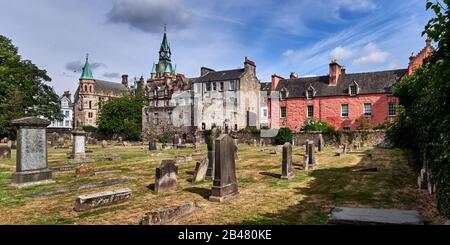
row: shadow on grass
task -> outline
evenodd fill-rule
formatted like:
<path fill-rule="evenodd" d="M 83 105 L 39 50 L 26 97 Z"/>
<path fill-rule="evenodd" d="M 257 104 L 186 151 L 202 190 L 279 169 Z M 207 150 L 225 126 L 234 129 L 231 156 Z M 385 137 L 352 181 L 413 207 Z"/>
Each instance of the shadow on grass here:
<path fill-rule="evenodd" d="M 203 197 L 204 199 L 209 200 L 209 198 L 211 194 L 211 190 L 209 189 L 197 187 L 191 187 L 183 190 L 184 191 L 190 192 L 196 194 L 197 194 Z"/>
<path fill-rule="evenodd" d="M 281 178 L 281 174 L 279 174 L 268 172 L 261 172 L 258 174 L 271 177 L 279 179 Z"/>
<path fill-rule="evenodd" d="M 378 208 L 391 208 L 399 205 L 403 207 L 404 203 L 399 203 L 398 195 L 406 196 L 412 194 L 397 192 L 397 191 L 413 180 L 415 177 L 404 173 L 409 166 L 398 161 L 393 152 L 386 152 L 376 149 L 370 150 L 370 155 L 364 155 L 362 159 L 354 166 L 334 167 L 319 169 L 310 172 L 309 175 L 313 179 L 304 187 L 295 188 L 295 195 L 298 196 L 298 203 L 275 213 L 263 213 L 242 222 L 242 224 L 327 224 L 328 216 L 333 208 L 338 205 L 347 206 L 362 206 Z M 388 168 L 376 173 L 369 173 L 353 172 L 352 170 L 376 165 L 378 163 L 371 160 L 371 155 L 386 154 L 392 154 L 392 159 Z M 261 172 L 260 174 L 270 176 L 276 178 L 280 176 L 272 173 Z M 411 202 L 409 206 L 415 206 Z"/>

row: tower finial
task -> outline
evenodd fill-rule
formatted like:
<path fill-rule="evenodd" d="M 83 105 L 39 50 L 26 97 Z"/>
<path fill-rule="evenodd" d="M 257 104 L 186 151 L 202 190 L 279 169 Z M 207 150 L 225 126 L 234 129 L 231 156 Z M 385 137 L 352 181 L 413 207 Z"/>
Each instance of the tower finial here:
<path fill-rule="evenodd" d="M 89 57 L 89 53 L 86 53 L 86 61 L 88 61 Z"/>
<path fill-rule="evenodd" d="M 164 32 L 167 32 L 167 24 L 164 24 Z"/>

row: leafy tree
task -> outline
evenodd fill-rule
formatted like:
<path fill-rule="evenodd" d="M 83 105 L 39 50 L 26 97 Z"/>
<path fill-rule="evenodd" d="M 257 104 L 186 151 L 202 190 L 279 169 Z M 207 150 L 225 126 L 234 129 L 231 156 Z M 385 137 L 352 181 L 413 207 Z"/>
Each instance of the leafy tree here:
<path fill-rule="evenodd" d="M 276 145 L 282 145 L 286 143 L 287 142 L 292 142 L 293 136 L 292 130 L 290 128 L 284 127 L 286 128 L 280 128 L 278 132 L 277 137 L 276 135 L 274 139 Z"/>
<path fill-rule="evenodd" d="M 119 135 L 129 140 L 140 140 L 142 128 L 142 109 L 144 105 L 144 101 L 142 97 L 126 96 L 125 97 L 117 98 L 110 100 L 103 105 L 98 118 L 98 132 L 111 136 L 115 135 Z"/>
<path fill-rule="evenodd" d="M 328 123 L 328 122 L 321 120 L 311 119 L 307 119 L 301 129 L 301 131 L 310 132 L 316 131 L 326 133 L 335 131 L 335 128 Z"/>
<path fill-rule="evenodd" d="M 51 80 L 46 71 L 40 69 L 29 60 L 23 60 L 18 53 L 18 48 L 13 45 L 10 39 L 0 35 L 0 131 L 9 135 L 10 137 L 15 138 L 15 128 L 10 121 L 15 119 L 27 116 L 43 116 L 51 120 L 62 120 L 63 116 L 60 112 L 60 107 L 58 101 L 58 96 L 54 91 L 46 82 L 50 82 Z"/>
<path fill-rule="evenodd" d="M 437 188 L 436 195 L 439 209 L 445 216 L 450 217 L 450 101 L 450 19 L 449 0 L 439 1 L 428 0 L 425 8 L 433 10 L 436 16 L 431 19 L 425 27 L 424 33 L 437 44 L 432 56 L 426 61 L 422 68 L 417 69 L 414 74 L 403 79 L 395 88 L 395 95 L 399 97 L 400 103 L 400 113 L 396 122 L 388 127 L 387 136 L 395 145 L 408 149 L 424 159 L 426 159 L 433 174 L 433 181 Z"/>

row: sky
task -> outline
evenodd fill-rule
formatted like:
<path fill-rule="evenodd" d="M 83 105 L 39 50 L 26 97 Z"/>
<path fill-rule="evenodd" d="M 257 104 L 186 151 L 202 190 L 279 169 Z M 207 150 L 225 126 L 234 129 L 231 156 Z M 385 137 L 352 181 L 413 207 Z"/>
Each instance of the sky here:
<path fill-rule="evenodd" d="M 172 62 L 177 65 L 177 71 L 189 77 L 198 77 L 202 66 L 220 70 L 242 68 L 245 56 L 256 62 L 258 79 L 262 82 L 269 82 L 273 73 L 287 78 L 292 71 L 302 77 L 328 74 L 328 65 L 334 58 L 351 73 L 407 68 L 410 54 L 419 52 L 425 46 L 425 38 L 421 34 L 427 21 L 432 17 L 431 11 L 426 11 L 424 0 L 266 0 L 70 0 L 0 0 L 1 11 L 0 20 L 0 33 L 13 41 L 23 59 L 31 60 L 39 67 L 46 70 L 52 79 L 51 85 L 59 95 L 68 90 L 74 93 L 77 87 L 83 63 L 88 52 L 95 79 L 120 82 L 122 74 L 128 74 L 132 80 L 143 75 L 146 79 L 150 76 L 153 63 L 158 61 L 158 53 L 165 25 L 172 52 Z"/>

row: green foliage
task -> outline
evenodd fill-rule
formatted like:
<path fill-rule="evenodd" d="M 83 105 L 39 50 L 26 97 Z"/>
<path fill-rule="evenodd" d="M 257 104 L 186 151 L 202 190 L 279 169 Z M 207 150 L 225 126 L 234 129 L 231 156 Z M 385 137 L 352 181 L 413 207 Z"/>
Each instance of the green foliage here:
<path fill-rule="evenodd" d="M 159 141 L 159 143 L 166 144 L 168 144 L 170 141 L 170 136 L 166 133 L 164 133 L 164 134 L 160 136 Z"/>
<path fill-rule="evenodd" d="M 124 96 L 126 97 L 117 98 L 110 100 L 103 105 L 98 118 L 98 132 L 111 136 L 114 135 L 119 135 L 129 140 L 140 140 L 142 128 L 142 109 L 144 105 L 144 101 L 141 97 L 129 96 Z"/>
<path fill-rule="evenodd" d="M 238 132 L 240 133 L 244 133 L 259 134 L 261 133 L 261 130 L 253 127 L 247 127 L 247 128 L 239 130 Z"/>
<path fill-rule="evenodd" d="M 450 217 L 450 110 L 450 66 L 450 14 L 449 7 L 450 1 L 435 1 L 427 0 L 426 8 L 434 11 L 435 15 L 428 23 L 423 34 L 427 34 L 437 45 L 431 57 L 412 75 L 407 77 L 397 84 L 395 90 L 395 95 L 399 97 L 400 101 L 399 116 L 396 122 L 389 126 L 387 130 L 387 136 L 396 146 L 406 148 L 413 152 L 417 152 L 419 156 L 425 157 L 429 164 L 437 190 L 436 196 L 438 201 L 438 208 L 445 216 Z"/>
<path fill-rule="evenodd" d="M 99 130 L 95 127 L 93 126 L 83 126 L 82 129 L 86 132 L 91 133 L 95 133 Z"/>
<path fill-rule="evenodd" d="M 358 118 L 357 118 L 355 122 L 357 130 L 369 130 L 373 129 L 373 126 L 371 118 L 363 116 Z"/>
<path fill-rule="evenodd" d="M 53 88 L 45 83 L 52 81 L 45 70 L 41 70 L 29 60 L 22 60 L 18 52 L 18 48 L 14 46 L 10 40 L 0 34 L 0 132 L 5 133 L 14 139 L 15 135 L 15 128 L 10 121 L 23 117 L 34 116 L 43 116 L 51 120 L 57 119 L 61 121 L 63 117 L 60 111 L 60 107 L 58 102 L 59 96 L 54 92 Z"/>
<path fill-rule="evenodd" d="M 276 146 L 277 145 L 282 145 L 286 143 L 287 142 L 292 142 L 293 136 L 292 130 L 291 129 L 286 127 L 287 128 L 280 128 L 276 137 L 274 138 Z"/>
<path fill-rule="evenodd" d="M 325 121 L 312 119 L 307 119 L 301 129 L 301 131 L 309 132 L 318 131 L 325 133 L 335 132 L 335 128 Z"/>
<path fill-rule="evenodd" d="M 355 138 L 355 136 L 353 132 L 354 131 L 348 130 L 344 130 L 340 132 L 347 137 L 347 143 L 351 145 L 353 142 Z"/>

